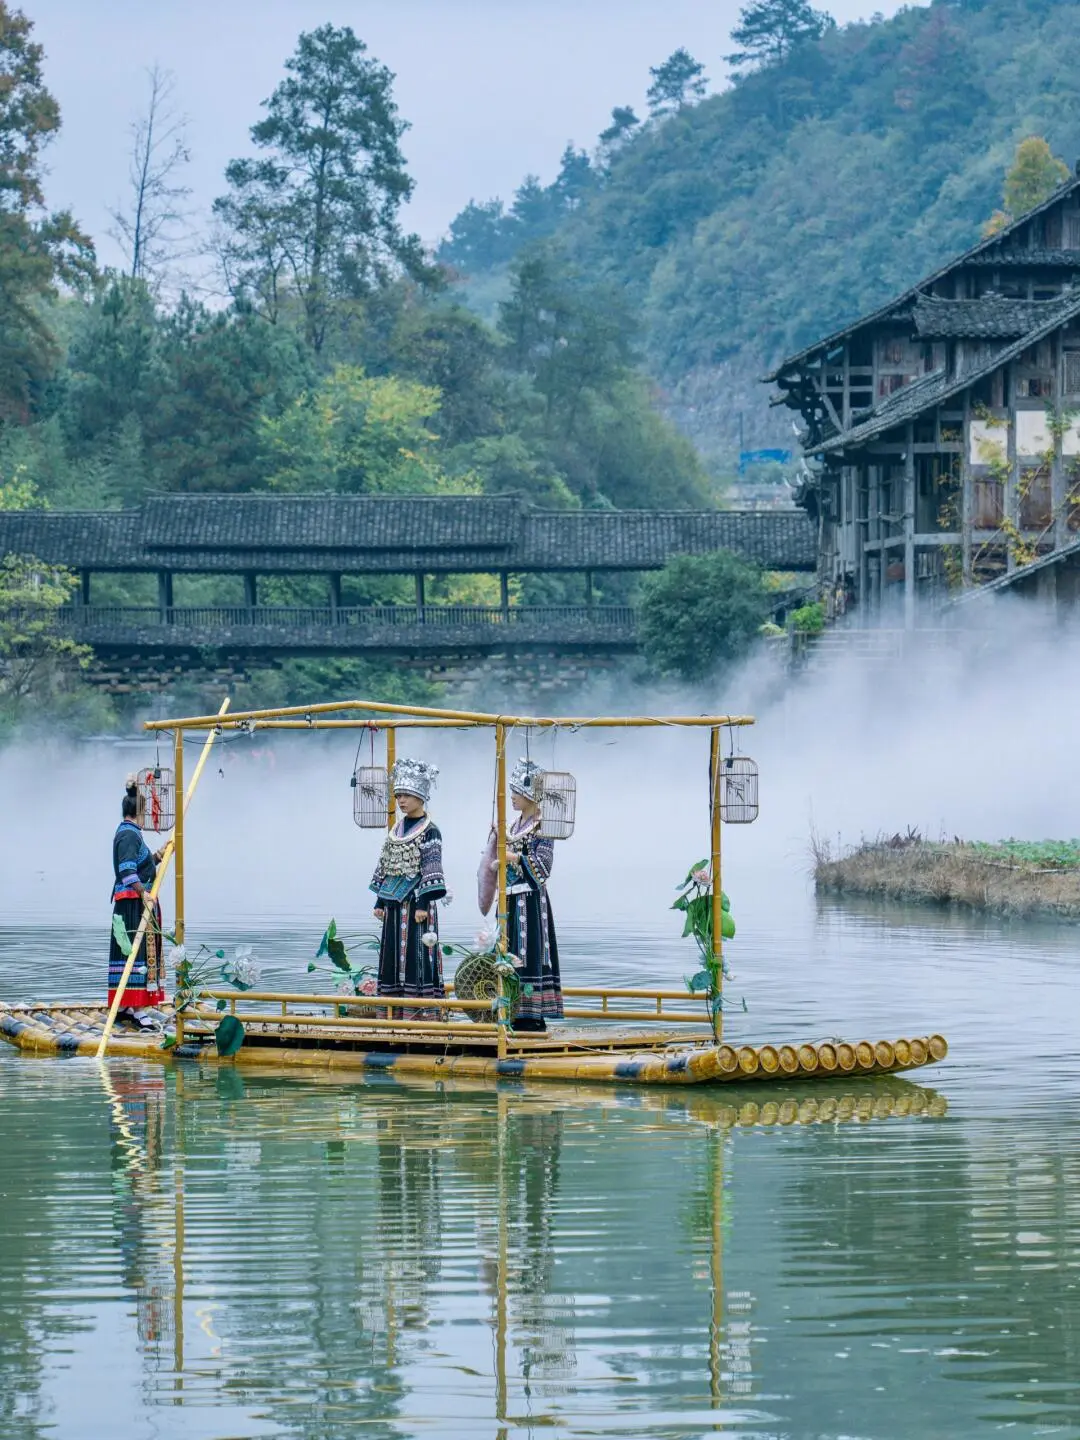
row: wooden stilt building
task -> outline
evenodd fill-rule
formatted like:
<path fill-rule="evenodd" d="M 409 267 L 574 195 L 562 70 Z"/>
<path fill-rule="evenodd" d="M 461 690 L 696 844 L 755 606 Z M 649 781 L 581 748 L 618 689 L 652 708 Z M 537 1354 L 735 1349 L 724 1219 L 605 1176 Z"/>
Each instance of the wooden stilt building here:
<path fill-rule="evenodd" d="M 854 609 L 866 624 L 887 616 L 911 629 L 934 607 L 961 590 L 996 580 L 1071 544 L 1080 528 L 1080 167 L 1048 200 L 878 309 L 784 361 L 768 378 L 780 387 L 772 403 L 790 406 L 802 416 L 801 442 L 812 471 L 801 498 L 818 528 L 819 575 L 832 615 Z"/>

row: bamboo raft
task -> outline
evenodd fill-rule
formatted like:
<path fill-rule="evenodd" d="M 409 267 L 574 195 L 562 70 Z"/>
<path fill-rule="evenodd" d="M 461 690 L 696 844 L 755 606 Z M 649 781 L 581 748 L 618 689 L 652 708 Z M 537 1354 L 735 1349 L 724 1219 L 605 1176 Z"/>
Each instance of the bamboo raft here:
<path fill-rule="evenodd" d="M 171 1063 L 176 1059 L 313 1074 L 360 1073 L 474 1081 L 565 1082 L 677 1087 L 892 1075 L 942 1061 L 949 1049 L 943 1036 L 854 1041 L 832 1038 L 803 1043 L 729 1044 L 723 1040 L 721 830 L 729 784 L 720 735 L 754 723 L 748 716 L 529 718 L 355 701 L 229 714 L 227 698 L 216 715 L 146 722 L 148 731 L 173 732 L 173 794 L 183 798 L 149 898 L 155 898 L 171 859 L 175 861 L 175 937 L 184 943 L 185 813 L 215 738 L 228 732 L 354 730 L 385 734 L 387 774 L 393 767 L 397 730 L 446 727 L 491 731 L 495 738 L 498 958 L 507 956 L 507 740 L 514 730 L 669 728 L 708 732 L 709 938 L 705 946 L 708 969 L 689 983 L 710 982 L 707 990 L 564 988 L 564 1019 L 541 1032 L 515 1033 L 500 969 L 495 998 L 464 998 L 449 984 L 444 998 L 204 989 L 186 993 L 179 1013 L 167 1005 L 157 1011 L 155 1032 L 115 1028 L 121 1001 L 150 911 L 144 915 L 111 1007 L 92 1003 L 34 1002 L 0 1005 L 0 1038 L 28 1053 L 56 1056 L 122 1057 Z M 187 734 L 202 735 L 204 743 L 191 783 L 184 787 L 184 741 Z M 747 823 L 757 815 L 756 766 L 751 811 L 731 823 Z M 231 1048 L 222 1040 L 219 1026 L 241 1037 Z M 393 825 L 393 795 L 378 825 Z"/>
<path fill-rule="evenodd" d="M 941 1035 L 878 1041 L 826 1039 L 816 1042 L 745 1045 L 703 1043 L 686 1023 L 670 1025 L 675 1016 L 663 1013 L 655 1030 L 631 1023 L 608 1003 L 605 1023 L 579 1021 L 550 1026 L 545 1035 L 507 1036 L 500 1056 L 496 1025 L 424 1020 L 359 1019 L 338 1012 L 359 1009 L 363 1002 L 340 997 L 264 992 L 241 995 L 219 993 L 246 1028 L 245 1043 L 235 1055 L 224 1059 L 217 1052 L 213 1035 L 221 1016 L 215 1005 L 201 1004 L 178 1019 L 168 1006 L 157 1012 L 162 1032 L 113 1030 L 107 1042 L 106 1055 L 164 1063 L 191 1059 L 237 1067 L 392 1073 L 403 1076 L 675 1086 L 838 1079 L 903 1073 L 942 1060 L 948 1051 Z M 25 1052 L 50 1056 L 96 1056 L 109 1010 L 104 1004 L 32 1002 L 0 1005 L 0 1038 Z M 666 992 L 623 992 L 618 996 L 641 1004 L 647 996 L 661 1006 Z M 567 1000 L 595 998 L 568 989 Z"/>

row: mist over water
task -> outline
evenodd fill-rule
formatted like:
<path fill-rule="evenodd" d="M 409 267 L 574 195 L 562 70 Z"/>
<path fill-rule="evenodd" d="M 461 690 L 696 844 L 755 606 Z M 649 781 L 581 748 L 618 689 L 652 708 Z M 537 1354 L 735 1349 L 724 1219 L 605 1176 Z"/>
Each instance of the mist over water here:
<path fill-rule="evenodd" d="M 1073 785 L 1075 729 L 1070 720 L 1080 698 L 1080 635 L 1048 628 L 913 653 L 906 661 L 833 660 L 791 681 L 768 659 L 756 659 L 720 682 L 685 693 L 632 686 L 570 698 L 555 713 L 676 714 L 754 714 L 756 726 L 730 733 L 736 748 L 754 756 L 761 768 L 761 815 L 756 825 L 724 828 L 724 885 L 734 897 L 805 892 L 810 829 L 835 842 L 915 827 L 930 838 L 1070 837 L 1080 831 Z M 252 737 L 227 733 L 216 745 L 187 818 L 187 899 L 189 926 L 253 918 L 369 919 L 368 884 L 382 837 L 353 826 L 349 782 L 360 732 L 262 734 Z M 560 919 L 573 924 L 659 922 L 670 903 L 671 887 L 708 848 L 706 731 L 674 729 L 512 733 L 507 760 L 527 753 L 545 767 L 572 770 L 578 781 L 578 826 L 571 841 L 559 845 L 553 887 Z M 111 884 L 110 846 L 125 774 L 156 756 L 171 764 L 171 742 L 133 737 L 130 744 L 80 743 L 45 737 L 0 751 L 0 915 L 100 924 Z M 477 926 L 476 867 L 494 812 L 494 739 L 491 731 L 400 731 L 398 751 L 436 762 L 442 773 L 429 809 L 443 830 L 448 879 L 455 898 L 445 923 L 465 939 Z M 360 759 L 382 763 L 384 741 L 360 740 Z M 188 741 L 188 777 L 202 739 Z"/>

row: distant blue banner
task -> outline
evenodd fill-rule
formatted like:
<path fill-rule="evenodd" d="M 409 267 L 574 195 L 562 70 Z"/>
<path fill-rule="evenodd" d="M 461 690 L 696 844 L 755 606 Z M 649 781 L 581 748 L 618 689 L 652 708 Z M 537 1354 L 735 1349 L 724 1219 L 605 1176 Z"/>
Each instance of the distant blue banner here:
<path fill-rule="evenodd" d="M 780 449 L 760 449 L 740 452 L 738 467 L 738 472 L 741 476 L 750 466 L 769 463 L 784 464 L 790 463 L 793 457 L 791 451 Z"/>

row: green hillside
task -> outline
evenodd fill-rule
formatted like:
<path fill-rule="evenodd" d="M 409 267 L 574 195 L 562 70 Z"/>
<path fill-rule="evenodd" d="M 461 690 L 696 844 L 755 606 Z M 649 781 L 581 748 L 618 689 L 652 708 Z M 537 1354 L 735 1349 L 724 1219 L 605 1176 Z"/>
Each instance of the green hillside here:
<path fill-rule="evenodd" d="M 767 389 L 755 382 L 768 364 L 879 302 L 977 239 L 981 225 L 1000 203 L 1003 174 L 1020 138 L 1039 133 L 1071 164 L 1080 154 L 1080 75 L 1074 62 L 1080 37 L 1080 9 L 1064 0 L 965 0 L 829 30 L 820 39 L 795 45 L 783 59 L 750 71 L 723 92 L 609 135 L 591 154 L 567 149 L 557 181 L 547 188 L 527 180 L 511 206 L 470 206 L 456 221 L 440 256 L 461 272 L 463 293 L 489 303 L 521 247 L 540 242 L 557 245 L 581 271 L 622 286 L 643 322 L 649 368 L 666 389 L 668 410 L 708 450 L 722 456 L 735 448 L 739 410 L 744 412 L 747 445 L 790 439 L 789 421 L 767 411 Z M 716 71 L 721 57 L 696 57 Z"/>

